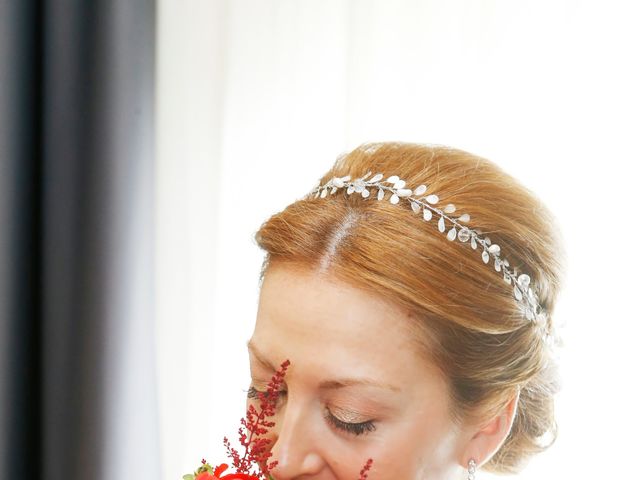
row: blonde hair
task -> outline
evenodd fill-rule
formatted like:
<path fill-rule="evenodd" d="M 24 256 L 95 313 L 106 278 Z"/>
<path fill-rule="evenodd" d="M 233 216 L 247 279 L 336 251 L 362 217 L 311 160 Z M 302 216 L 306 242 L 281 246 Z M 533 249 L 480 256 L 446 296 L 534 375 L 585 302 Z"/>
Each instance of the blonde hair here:
<path fill-rule="evenodd" d="M 382 296 L 411 312 L 416 341 L 430 359 L 434 360 L 449 382 L 453 417 L 458 421 L 470 418 L 489 418 L 500 410 L 519 389 L 520 395 L 513 425 L 504 443 L 484 468 L 498 473 L 516 473 L 525 459 L 551 445 L 557 434 L 554 412 L 554 395 L 559 388 L 554 358 L 539 333 L 517 308 L 511 288 L 491 266 L 482 262 L 479 250 L 475 251 L 466 244 L 448 241 L 433 224 L 427 224 L 408 207 L 340 192 L 322 199 L 302 198 L 268 219 L 254 236 L 258 244 L 266 253 L 261 278 L 271 263 L 282 262 L 317 271 L 329 270 L 333 275 L 355 286 Z M 470 227 L 481 231 L 502 247 L 502 256 L 521 272 L 527 272 L 536 286 L 541 306 L 548 312 L 550 322 L 564 273 L 564 249 L 553 216 L 534 194 L 490 161 L 463 151 L 441 146 L 390 142 L 363 145 L 340 157 L 321 180 L 322 185 L 335 176 L 359 177 L 368 172 L 399 175 L 409 186 L 428 185 L 429 191 L 439 195 L 441 204 L 454 203 L 459 211 L 471 215 Z"/>

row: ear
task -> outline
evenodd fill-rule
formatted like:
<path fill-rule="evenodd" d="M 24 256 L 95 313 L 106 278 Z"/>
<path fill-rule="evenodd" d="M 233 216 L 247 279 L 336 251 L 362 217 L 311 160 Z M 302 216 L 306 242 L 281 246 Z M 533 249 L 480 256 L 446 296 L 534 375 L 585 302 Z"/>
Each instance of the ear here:
<path fill-rule="evenodd" d="M 490 460 L 493 455 L 498 451 L 506 439 L 511 429 L 514 420 L 520 392 L 519 388 L 514 394 L 510 401 L 504 406 L 498 414 L 486 423 L 471 431 L 471 437 L 464 450 L 464 456 L 461 460 L 461 464 L 466 469 L 469 459 L 474 459 L 478 467 Z"/>

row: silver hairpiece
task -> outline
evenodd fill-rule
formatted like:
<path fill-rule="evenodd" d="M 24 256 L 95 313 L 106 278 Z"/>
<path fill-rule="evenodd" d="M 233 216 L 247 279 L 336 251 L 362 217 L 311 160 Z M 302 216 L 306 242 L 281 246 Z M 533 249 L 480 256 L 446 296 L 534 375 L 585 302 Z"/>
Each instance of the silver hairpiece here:
<path fill-rule="evenodd" d="M 472 229 L 462 224 L 470 221 L 470 215 L 465 213 L 454 218 L 448 215 L 456 211 L 455 205 L 449 203 L 442 210 L 436 206 L 440 200 L 437 194 L 432 193 L 425 196 L 428 186 L 423 184 L 413 189 L 406 187 L 406 182 L 394 174 L 383 181 L 384 175 L 379 173 L 368 179 L 372 172 L 352 181 L 350 176 L 334 177 L 325 184 L 317 186 L 306 195 L 323 198 L 330 194 L 335 194 L 338 189 L 345 188 L 348 195 L 356 193 L 367 199 L 371 194 L 370 189 L 377 189 L 377 200 L 384 200 L 387 192 L 391 193 L 388 200 L 392 204 L 398 204 L 402 198 L 409 202 L 414 213 L 421 214 L 424 221 L 430 221 L 434 216 L 439 218 L 437 222 L 438 229 L 441 233 L 445 233 L 448 240 L 452 241 L 456 239 L 463 243 L 468 242 L 475 251 L 479 244 L 482 248 L 481 258 L 486 265 L 492 257 L 495 270 L 503 273 L 503 278 L 506 283 L 513 284 L 513 294 L 527 319 L 543 327 L 547 327 L 547 314 L 541 307 L 537 296 L 532 287 L 529 276 L 525 273 L 518 273 L 516 269 L 510 270 L 508 260 L 500 257 L 501 250 L 499 245 L 493 244 L 488 236 L 481 237 L 482 231 Z M 451 225 L 447 226 L 447 220 Z"/>

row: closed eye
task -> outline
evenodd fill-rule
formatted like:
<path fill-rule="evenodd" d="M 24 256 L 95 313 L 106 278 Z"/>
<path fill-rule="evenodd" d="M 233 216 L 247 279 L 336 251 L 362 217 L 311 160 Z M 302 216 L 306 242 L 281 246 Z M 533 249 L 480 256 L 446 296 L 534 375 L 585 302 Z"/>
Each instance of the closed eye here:
<path fill-rule="evenodd" d="M 333 415 L 327 407 L 324 416 L 325 418 L 333 427 L 353 435 L 357 436 L 371 432 L 376 430 L 375 422 L 371 420 L 363 422 L 353 423 L 341 420 Z M 258 390 L 251 385 L 247 391 L 247 398 L 259 398 L 258 394 L 266 394 L 266 391 Z M 278 391 L 279 396 L 284 396 L 288 393 L 285 391 Z"/>
<path fill-rule="evenodd" d="M 375 422 L 371 420 L 363 422 L 355 423 L 345 422 L 339 419 L 332 414 L 327 407 L 325 411 L 325 419 L 336 428 L 347 432 L 356 436 L 371 432 L 376 430 Z"/>

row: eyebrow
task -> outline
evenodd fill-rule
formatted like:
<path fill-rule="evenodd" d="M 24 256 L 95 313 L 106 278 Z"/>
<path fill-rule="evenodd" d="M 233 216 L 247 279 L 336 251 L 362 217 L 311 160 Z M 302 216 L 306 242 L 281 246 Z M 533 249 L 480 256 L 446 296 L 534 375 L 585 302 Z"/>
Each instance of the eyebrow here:
<path fill-rule="evenodd" d="M 334 390 L 354 386 L 371 386 L 391 390 L 399 393 L 402 390 L 397 386 L 381 382 L 371 378 L 363 377 L 361 378 L 343 378 L 331 380 L 325 380 L 319 384 L 319 388 L 323 390 Z M 250 339 L 247 343 L 248 349 L 263 366 L 274 371 L 278 370 L 259 350 L 253 342 Z"/>

